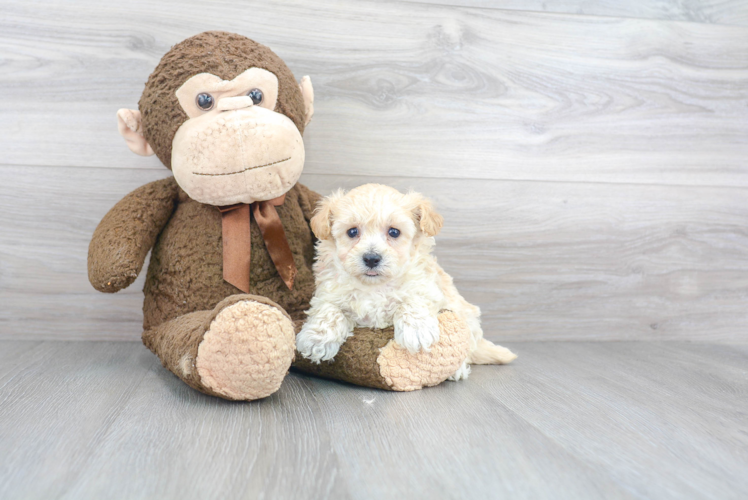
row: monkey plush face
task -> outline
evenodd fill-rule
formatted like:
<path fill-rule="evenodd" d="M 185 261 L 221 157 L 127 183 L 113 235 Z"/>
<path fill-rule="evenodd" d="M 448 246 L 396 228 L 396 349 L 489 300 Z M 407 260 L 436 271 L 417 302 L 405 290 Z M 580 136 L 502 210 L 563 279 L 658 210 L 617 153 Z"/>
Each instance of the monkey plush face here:
<path fill-rule="evenodd" d="M 139 110 L 119 110 L 118 115 L 120 131 L 133 151 L 141 155 L 156 154 L 174 173 L 176 181 L 189 196 L 199 202 L 218 206 L 267 200 L 283 195 L 297 182 L 304 165 L 304 147 L 301 135 L 313 112 L 313 92 L 310 79 L 305 76 L 299 85 L 282 60 L 266 47 L 238 35 L 220 32 L 206 32 L 176 45 L 163 59 L 147 82 Z"/>
<path fill-rule="evenodd" d="M 173 140 L 171 165 L 178 184 L 195 200 L 215 205 L 227 205 L 271 199 L 286 193 L 297 181 L 304 166 L 304 148 L 301 134 L 293 122 L 286 116 L 275 111 L 278 97 L 278 77 L 266 70 L 252 67 L 229 82 L 209 73 L 194 75 L 175 92 L 180 105 L 189 118 L 177 131 Z"/>

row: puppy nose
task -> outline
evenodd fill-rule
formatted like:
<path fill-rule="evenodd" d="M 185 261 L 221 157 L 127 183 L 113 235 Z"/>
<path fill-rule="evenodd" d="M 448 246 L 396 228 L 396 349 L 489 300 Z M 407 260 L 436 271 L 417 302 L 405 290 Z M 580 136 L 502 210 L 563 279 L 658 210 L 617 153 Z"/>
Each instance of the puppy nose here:
<path fill-rule="evenodd" d="M 366 266 L 370 268 L 375 268 L 381 261 L 381 255 L 372 253 L 368 253 L 363 256 L 363 260 Z"/>
<path fill-rule="evenodd" d="M 225 97 L 220 99 L 216 108 L 220 111 L 227 111 L 245 108 L 253 105 L 252 99 L 248 96 L 236 96 L 232 97 Z"/>

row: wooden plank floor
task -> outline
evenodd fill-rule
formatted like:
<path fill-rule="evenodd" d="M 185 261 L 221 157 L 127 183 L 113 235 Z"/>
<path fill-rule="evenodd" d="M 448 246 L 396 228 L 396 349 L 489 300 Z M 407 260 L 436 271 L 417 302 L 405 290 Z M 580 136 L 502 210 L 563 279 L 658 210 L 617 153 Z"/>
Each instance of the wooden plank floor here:
<path fill-rule="evenodd" d="M 141 344 L 129 342 L 63 342 L 1 341 L 0 350 L 0 497 L 4 499 L 207 498 L 508 498 L 559 499 L 642 498 L 671 499 L 693 498 L 736 499 L 748 497 L 748 347 L 689 343 L 631 342 L 589 343 L 526 342 L 509 344 L 520 356 L 516 364 L 504 367 L 476 367 L 469 380 L 412 393 L 389 393 L 291 374 L 277 394 L 256 403 L 232 403 L 199 394 L 175 379 Z"/>

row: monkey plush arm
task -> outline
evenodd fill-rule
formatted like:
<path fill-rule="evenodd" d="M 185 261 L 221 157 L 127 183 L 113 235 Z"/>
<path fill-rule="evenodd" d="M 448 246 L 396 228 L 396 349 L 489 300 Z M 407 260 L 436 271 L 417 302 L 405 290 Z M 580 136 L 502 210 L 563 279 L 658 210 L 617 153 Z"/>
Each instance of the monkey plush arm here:
<path fill-rule="evenodd" d="M 141 186 L 123 198 L 107 213 L 96 228 L 89 246 L 88 259 L 88 272 L 89 280 L 94 287 L 101 292 L 114 293 L 130 285 L 137 277 L 142 268 L 147 253 L 155 243 L 158 236 L 172 215 L 178 196 L 178 187 L 173 176 Z"/>

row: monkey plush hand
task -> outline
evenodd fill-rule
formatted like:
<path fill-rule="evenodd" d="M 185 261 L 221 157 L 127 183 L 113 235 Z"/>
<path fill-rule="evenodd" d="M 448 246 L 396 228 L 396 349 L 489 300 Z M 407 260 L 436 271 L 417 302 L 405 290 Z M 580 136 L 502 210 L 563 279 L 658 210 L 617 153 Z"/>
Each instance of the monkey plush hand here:
<path fill-rule="evenodd" d="M 148 184 L 127 195 L 108 212 L 94 232 L 88 255 L 89 280 L 98 291 L 113 293 L 130 285 L 141 271 L 148 250 L 152 250 L 145 287 L 143 341 L 161 360 L 164 366 L 194 389 L 227 399 L 253 400 L 276 392 L 295 357 L 295 333 L 300 327 L 314 289 L 312 266 L 315 239 L 309 224 L 320 196 L 297 182 L 303 169 L 305 154 L 302 134 L 313 113 L 313 88 L 307 76 L 299 84 L 283 61 L 268 48 L 242 36 L 223 32 L 204 32 L 175 45 L 162 59 L 147 82 L 137 110 L 122 109 L 117 113 L 119 130 L 132 151 L 143 156 L 156 154 L 174 176 Z M 299 368 L 319 375 L 392 390 L 410 390 L 442 382 L 458 368 L 467 354 L 467 327 L 449 313 L 440 314 L 442 338 L 431 352 L 412 355 L 392 344 L 392 331 L 359 330 L 332 364 L 312 365 L 299 358 Z"/>

